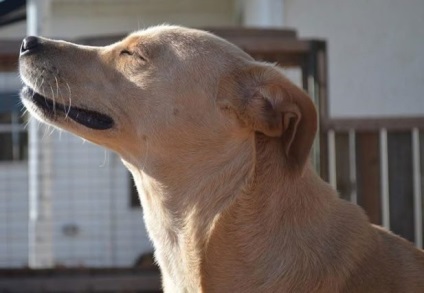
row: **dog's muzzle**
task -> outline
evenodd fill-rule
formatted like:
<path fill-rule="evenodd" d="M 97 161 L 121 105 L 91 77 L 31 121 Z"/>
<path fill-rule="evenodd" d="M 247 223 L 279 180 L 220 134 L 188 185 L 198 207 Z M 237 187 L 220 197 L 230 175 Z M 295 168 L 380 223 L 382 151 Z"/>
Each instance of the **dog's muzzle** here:
<path fill-rule="evenodd" d="M 21 99 L 31 102 L 34 107 L 48 120 L 54 121 L 60 118 L 69 118 L 82 125 L 91 129 L 98 130 L 106 130 L 112 128 L 114 125 L 114 121 L 110 116 L 96 111 L 73 106 L 61 104 L 57 102 L 57 99 L 53 99 L 38 92 L 29 85 L 25 85 L 21 92 Z M 34 36 L 29 36 L 24 39 L 21 45 L 20 52 L 20 62 L 24 62 L 24 66 L 28 66 L 32 67 L 36 65 L 29 65 L 27 58 L 34 58 L 34 54 L 43 53 L 45 44 L 44 44 L 42 39 Z M 30 75 L 28 72 L 26 75 Z"/>

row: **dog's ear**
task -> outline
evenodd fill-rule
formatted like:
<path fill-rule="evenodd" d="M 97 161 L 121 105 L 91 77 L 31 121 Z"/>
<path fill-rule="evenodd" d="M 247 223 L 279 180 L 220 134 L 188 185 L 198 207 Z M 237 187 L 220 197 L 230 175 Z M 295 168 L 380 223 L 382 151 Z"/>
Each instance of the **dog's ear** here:
<path fill-rule="evenodd" d="M 269 64 L 256 62 L 234 72 L 222 79 L 219 89 L 218 100 L 220 106 L 232 109 L 243 123 L 255 131 L 270 137 L 277 137 L 281 139 L 288 166 L 294 172 L 302 174 L 310 152 L 317 129 L 317 114 L 313 103 L 306 93 L 288 80 L 277 67 Z"/>

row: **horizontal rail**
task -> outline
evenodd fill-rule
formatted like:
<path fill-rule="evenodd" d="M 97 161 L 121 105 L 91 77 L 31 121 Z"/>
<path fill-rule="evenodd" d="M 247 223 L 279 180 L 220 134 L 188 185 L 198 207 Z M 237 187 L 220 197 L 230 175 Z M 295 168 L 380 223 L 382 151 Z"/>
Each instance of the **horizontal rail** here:
<path fill-rule="evenodd" d="M 383 128 L 389 131 L 399 131 L 404 130 L 409 131 L 413 128 L 424 129 L 424 116 L 419 116 L 415 117 L 401 117 L 379 118 L 360 118 L 362 117 L 354 118 L 338 118 L 321 121 L 321 131 L 326 132 L 329 130 L 339 131 L 343 131 L 347 132 L 353 129 L 356 131 L 378 131 Z"/>
<path fill-rule="evenodd" d="M 4 124 L 3 124 L 0 124 L 0 133 L 20 132 L 27 132 L 27 128 L 23 125 Z"/>
<path fill-rule="evenodd" d="M 19 54 L 20 47 L 22 42 L 22 40 L 0 40 L 0 55 L 9 55 L 18 56 Z"/>
<path fill-rule="evenodd" d="M 124 269 L 50 269 L 48 270 L 0 270 L 0 291 L 3 292 L 101 292 L 161 292 L 161 278 L 159 272 L 153 271 L 148 271 Z"/>

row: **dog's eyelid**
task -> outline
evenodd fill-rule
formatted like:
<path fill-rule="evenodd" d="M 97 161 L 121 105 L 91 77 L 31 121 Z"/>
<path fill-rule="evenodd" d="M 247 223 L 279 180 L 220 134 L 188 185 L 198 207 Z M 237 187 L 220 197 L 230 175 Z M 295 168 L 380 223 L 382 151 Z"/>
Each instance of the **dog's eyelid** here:
<path fill-rule="evenodd" d="M 134 53 L 126 49 L 124 49 L 120 51 L 120 55 L 133 55 Z"/>
<path fill-rule="evenodd" d="M 120 56 L 125 55 L 131 56 L 135 56 L 142 60 L 146 62 L 147 60 L 141 53 L 136 50 L 132 51 L 133 50 L 123 49 L 120 52 Z"/>

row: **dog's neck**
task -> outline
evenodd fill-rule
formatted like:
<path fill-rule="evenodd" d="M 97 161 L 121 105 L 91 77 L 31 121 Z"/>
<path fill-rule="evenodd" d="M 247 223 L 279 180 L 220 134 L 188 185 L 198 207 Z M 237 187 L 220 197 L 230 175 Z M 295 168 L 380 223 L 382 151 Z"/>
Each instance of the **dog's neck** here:
<path fill-rule="evenodd" d="M 249 179 L 253 179 L 254 167 L 254 155 L 255 149 L 253 139 L 226 146 L 224 152 L 218 148 L 214 153 L 209 146 L 207 154 L 204 150 L 190 150 L 189 154 L 174 152 L 168 157 L 150 153 L 148 158 L 141 159 L 139 165 L 124 161 L 134 178 L 138 188 L 141 202 L 144 209 L 144 217 L 146 225 L 155 247 L 155 254 L 163 274 L 167 274 L 181 282 L 185 279 L 195 280 L 200 278 L 186 277 L 190 275 L 200 275 L 200 263 L 204 249 L 215 222 L 221 214 L 249 184 Z M 188 291 L 198 292 L 200 283 L 192 284 L 180 284 L 173 286 L 192 289 Z M 186 267 L 190 268 L 190 272 L 184 271 Z"/>
<path fill-rule="evenodd" d="M 202 276 L 208 276 L 208 282 L 204 285 L 205 291 L 223 292 L 222 288 L 228 288 L 232 291 L 248 292 L 252 288 L 257 288 L 259 282 L 265 292 L 311 292 L 315 290 L 318 283 L 325 284 L 329 289 L 322 292 L 338 292 L 339 280 L 332 280 L 333 276 L 346 274 L 355 264 L 355 258 L 361 257 L 361 247 L 365 247 L 365 241 L 358 236 L 365 234 L 368 229 L 359 226 L 366 225 L 366 218 L 357 207 L 339 199 L 336 192 L 318 176 L 308 161 L 302 174 L 298 172 L 294 174 L 287 167 L 280 141 L 257 136 L 253 182 L 247 190 L 240 192 L 233 202 L 215 223 L 214 230 L 208 239 L 206 254 L 202 267 Z M 328 247 L 348 248 L 351 244 L 359 249 L 353 253 L 350 249 L 329 252 Z M 332 227 L 334 218 L 338 220 L 337 224 L 347 229 L 338 234 Z M 217 280 L 229 279 L 224 276 L 232 276 L 232 282 L 221 287 Z M 330 264 L 328 271 L 322 269 L 322 263 Z M 372 238 L 367 235 L 366 239 Z"/>
<path fill-rule="evenodd" d="M 188 156 L 176 155 L 170 160 L 155 160 L 143 159 L 143 166 L 138 166 L 128 163 L 126 164 L 134 176 L 143 206 L 146 225 L 155 247 L 157 258 L 163 274 L 167 274 L 178 283 L 168 285 L 198 292 L 201 285 L 201 263 L 204 263 L 205 251 L 210 239 L 216 239 L 231 236 L 223 234 L 222 227 L 233 221 L 234 230 L 237 222 L 242 226 L 253 220 L 251 224 L 260 219 L 265 226 L 267 221 L 277 219 L 272 215 L 279 215 L 284 207 L 284 201 L 291 202 L 301 200 L 290 197 L 291 190 L 301 188 L 301 183 L 293 185 L 294 180 L 284 167 L 284 158 L 276 162 L 275 157 L 284 157 L 277 140 L 270 144 L 257 137 L 240 144 L 225 148 L 227 152 L 197 156 L 192 153 Z M 222 216 L 229 209 L 233 215 L 238 215 L 237 220 Z M 307 168 L 305 176 L 313 176 L 313 171 Z M 186 280 L 198 281 L 188 285 Z M 299 189 L 293 193 L 299 194 Z"/>

